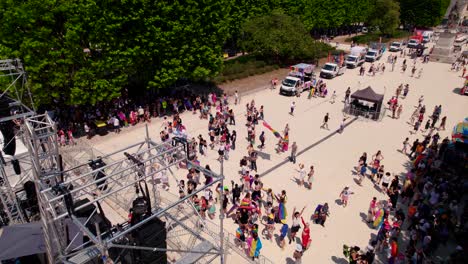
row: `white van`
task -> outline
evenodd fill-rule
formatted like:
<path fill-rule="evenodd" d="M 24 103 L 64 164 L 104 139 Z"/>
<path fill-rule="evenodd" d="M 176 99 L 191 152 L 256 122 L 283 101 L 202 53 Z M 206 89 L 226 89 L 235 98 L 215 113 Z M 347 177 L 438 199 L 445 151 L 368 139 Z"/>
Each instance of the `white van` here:
<path fill-rule="evenodd" d="M 287 76 L 282 82 L 280 89 L 280 94 L 290 95 L 294 95 L 298 92 L 302 92 L 303 88 L 301 79 L 297 78 L 298 77 Z"/>
<path fill-rule="evenodd" d="M 424 31 L 423 34 L 423 43 L 427 43 L 432 41 L 434 33 L 433 31 Z"/>

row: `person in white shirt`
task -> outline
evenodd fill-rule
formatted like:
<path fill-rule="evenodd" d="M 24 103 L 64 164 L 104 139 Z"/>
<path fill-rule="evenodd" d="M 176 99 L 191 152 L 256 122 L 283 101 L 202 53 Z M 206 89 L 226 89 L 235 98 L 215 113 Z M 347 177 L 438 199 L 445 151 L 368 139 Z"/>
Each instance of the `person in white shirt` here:
<path fill-rule="evenodd" d="M 119 134 L 121 130 L 120 129 L 120 120 L 116 117 L 114 117 L 113 120 L 114 132 L 117 134 Z"/>
<path fill-rule="evenodd" d="M 294 115 L 294 111 L 296 106 L 294 100 L 291 104 L 290 109 L 290 115 Z"/>
<path fill-rule="evenodd" d="M 302 186 L 304 184 L 304 180 L 306 175 L 306 170 L 303 168 L 305 167 L 304 164 L 300 163 L 299 166 L 299 171 L 298 169 L 299 175 L 299 186 Z"/>
<path fill-rule="evenodd" d="M 144 110 L 141 106 L 138 108 L 138 112 L 139 122 L 144 121 Z"/>
<path fill-rule="evenodd" d="M 90 128 L 86 122 L 84 125 L 84 129 L 87 136 L 87 139 L 90 139 L 91 137 L 90 132 Z"/>

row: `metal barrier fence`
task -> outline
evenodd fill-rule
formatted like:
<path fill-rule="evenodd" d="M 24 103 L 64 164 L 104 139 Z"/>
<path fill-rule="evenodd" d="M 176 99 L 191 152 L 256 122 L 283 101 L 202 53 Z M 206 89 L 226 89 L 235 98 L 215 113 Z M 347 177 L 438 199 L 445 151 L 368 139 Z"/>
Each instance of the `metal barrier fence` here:
<path fill-rule="evenodd" d="M 386 111 L 386 108 L 382 108 L 381 111 L 367 111 L 355 108 L 356 107 L 351 107 L 350 105 L 346 105 L 343 110 L 343 112 L 350 115 L 362 117 L 368 120 L 377 121 L 381 121 L 385 115 Z"/>

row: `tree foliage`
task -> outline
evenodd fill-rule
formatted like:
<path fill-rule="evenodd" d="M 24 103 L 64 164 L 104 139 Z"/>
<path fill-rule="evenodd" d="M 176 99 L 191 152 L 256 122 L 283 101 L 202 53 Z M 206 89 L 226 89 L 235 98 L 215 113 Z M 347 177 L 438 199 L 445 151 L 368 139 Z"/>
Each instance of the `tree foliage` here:
<path fill-rule="evenodd" d="M 410 27 L 416 26 L 417 27 L 430 27 L 438 25 L 443 17 L 450 3 L 450 0 L 420 0 L 416 1 L 412 0 L 399 0 L 401 9 L 401 22 Z"/>
<path fill-rule="evenodd" d="M 356 23 L 365 22 L 370 10 L 370 0 L 336 0 L 332 1 L 326 0 L 298 0 L 296 1 L 292 1 L 284 7 L 287 10 L 288 14 L 299 16 L 307 29 L 310 30 L 318 28 L 335 28 Z"/>
<path fill-rule="evenodd" d="M 260 57 L 265 58 L 272 57 L 278 62 L 289 60 L 311 58 L 315 57 L 319 51 L 310 35 L 298 18 L 289 16 L 278 10 L 274 10 L 272 14 L 250 19 L 243 25 L 243 29 L 244 39 L 241 43 L 244 49 L 249 52 Z"/>
<path fill-rule="evenodd" d="M 400 8 L 398 2 L 391 0 L 376 0 L 375 5 L 369 17 L 369 24 L 375 27 L 378 27 L 381 33 L 385 35 L 392 35 L 396 30 L 400 24 L 400 18 L 399 20 L 400 12 Z"/>
<path fill-rule="evenodd" d="M 179 79 L 202 80 L 215 76 L 222 67 L 222 49 L 228 42 L 233 45 L 240 40 L 247 50 L 263 56 L 272 55 L 278 59 L 314 56 L 311 41 L 308 33 L 317 29 L 336 29 L 359 23 L 367 23 L 379 27 L 384 34 L 392 34 L 399 24 L 398 16 L 404 24 L 418 26 L 433 26 L 439 22 L 451 0 L 242 0 L 130 0 L 108 1 L 84 0 L 1 0 L 0 7 L 0 58 L 20 58 L 24 62 L 36 103 L 45 104 L 53 102 L 77 105 L 92 104 L 102 101 L 108 101 L 119 96 L 122 89 L 127 88 L 136 93 L 149 88 L 154 89 L 168 87 Z M 399 16 L 398 2 L 402 8 Z"/>
<path fill-rule="evenodd" d="M 0 57 L 5 58 L 17 57 L 23 59 L 36 101 L 43 104 L 54 101 L 69 104 L 92 104 L 118 97 L 123 86 L 133 89 L 166 87 L 180 78 L 199 80 L 216 75 L 222 64 L 221 50 L 228 33 L 229 0 L 194 0 L 178 1 L 166 0 L 162 1 L 140 0 L 105 1 L 83 0 L 31 0 L 25 1 L 3 0 L 0 4 L 0 21 L 2 25 L 0 29 Z"/>

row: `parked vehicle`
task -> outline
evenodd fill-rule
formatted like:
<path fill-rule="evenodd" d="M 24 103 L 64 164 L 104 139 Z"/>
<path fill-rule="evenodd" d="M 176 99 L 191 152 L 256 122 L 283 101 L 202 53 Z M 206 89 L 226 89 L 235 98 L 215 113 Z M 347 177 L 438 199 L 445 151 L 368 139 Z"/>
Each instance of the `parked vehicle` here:
<path fill-rule="evenodd" d="M 302 83 L 301 79 L 297 78 L 298 77 L 287 76 L 282 82 L 280 89 L 280 94 L 291 95 L 293 95 L 297 93 L 298 89 L 301 89 L 302 85 Z"/>
<path fill-rule="evenodd" d="M 373 62 L 379 60 L 382 56 L 386 49 L 386 48 L 385 44 L 381 43 L 371 42 L 369 45 L 370 48 L 367 53 L 365 57 L 366 62 Z"/>
<path fill-rule="evenodd" d="M 410 37 L 410 39 L 407 46 L 409 48 L 416 48 L 419 44 L 423 43 L 423 31 L 419 30 L 415 30 L 414 35 Z"/>
<path fill-rule="evenodd" d="M 356 47 L 352 47 L 351 50 L 350 55 L 347 56 L 345 63 L 348 68 L 355 68 L 361 65 L 365 62 L 365 56 L 367 52 L 367 48 L 358 46 L 354 46 Z"/>
<path fill-rule="evenodd" d="M 394 52 L 398 52 L 402 50 L 403 46 L 404 45 L 400 42 L 392 42 L 390 46 L 389 51 Z"/>
<path fill-rule="evenodd" d="M 290 95 L 294 95 L 300 93 L 309 89 L 311 85 L 311 80 L 313 79 L 315 66 L 310 64 L 301 63 L 290 67 L 291 69 L 288 75 L 283 81 L 280 87 L 279 94 Z"/>
<path fill-rule="evenodd" d="M 338 65 L 337 63 L 326 63 L 322 68 L 320 73 L 320 77 L 323 78 L 327 78 L 331 79 L 337 76 L 344 74 L 346 67 Z"/>
<path fill-rule="evenodd" d="M 408 42 L 407 47 L 410 48 L 416 48 L 420 43 L 420 41 L 416 39 L 410 39 Z"/>
<path fill-rule="evenodd" d="M 432 31 L 424 31 L 423 34 L 423 38 L 422 42 L 424 43 L 428 43 L 428 42 L 432 41 L 434 34 L 434 32 Z"/>

